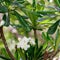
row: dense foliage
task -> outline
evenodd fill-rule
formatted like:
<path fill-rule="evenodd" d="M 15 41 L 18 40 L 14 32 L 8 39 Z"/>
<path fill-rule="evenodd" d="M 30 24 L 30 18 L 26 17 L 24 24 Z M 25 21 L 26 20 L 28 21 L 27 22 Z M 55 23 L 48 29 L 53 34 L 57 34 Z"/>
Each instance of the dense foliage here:
<path fill-rule="evenodd" d="M 0 19 L 0 37 L 1 39 L 0 44 L 1 42 L 0 47 L 1 45 L 0 50 L 0 58 L 7 60 L 48 60 L 46 59 L 52 60 L 60 50 L 60 43 L 59 45 L 60 41 L 60 0 L 30 0 L 32 1 L 28 0 L 0 0 L 0 13 L 3 14 L 2 19 Z M 41 34 L 38 38 L 38 33 L 42 33 Z M 32 35 L 32 37 L 31 37 L 29 33 L 33 34 Z M 4 29 L 4 33 L 3 31 Z M 5 38 L 6 36 L 6 40 Z M 39 38 L 40 36 L 40 40 Z M 4 47 L 3 45 L 4 43 Z"/>

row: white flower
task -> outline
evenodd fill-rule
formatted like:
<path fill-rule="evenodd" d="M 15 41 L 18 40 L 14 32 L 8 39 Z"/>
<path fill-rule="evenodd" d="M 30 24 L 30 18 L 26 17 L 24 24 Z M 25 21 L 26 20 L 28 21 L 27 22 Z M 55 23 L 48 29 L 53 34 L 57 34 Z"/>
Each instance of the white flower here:
<path fill-rule="evenodd" d="M 17 45 L 17 47 L 22 49 L 26 50 L 31 46 L 29 44 L 22 42 L 22 39 Z"/>
<path fill-rule="evenodd" d="M 30 44 L 33 45 L 35 45 L 35 43 L 33 39 L 31 38 L 29 38 L 25 37 L 21 39 L 17 45 L 17 47 L 22 49 L 27 50 L 29 47 L 30 49 Z"/>
<path fill-rule="evenodd" d="M 24 38 L 22 40 L 26 43 L 30 42 L 29 41 L 29 38 L 28 38 L 24 36 Z"/>
<path fill-rule="evenodd" d="M 35 45 L 35 41 L 31 38 L 29 38 L 30 40 L 29 41 L 31 45 Z"/>
<path fill-rule="evenodd" d="M 28 45 L 29 39 L 25 37 L 23 39 L 22 38 L 20 42 L 19 40 L 19 44 L 18 42 L 17 47 L 22 49 L 26 50 L 30 47 L 29 43 Z"/>
<path fill-rule="evenodd" d="M 31 45 L 25 44 L 24 46 L 24 50 L 27 50 L 30 46 Z"/>
<path fill-rule="evenodd" d="M 53 0 L 50 0 L 50 2 L 53 2 Z"/>
<path fill-rule="evenodd" d="M 1 21 L 0 22 L 0 27 L 4 25 L 5 22 L 3 20 Z"/>

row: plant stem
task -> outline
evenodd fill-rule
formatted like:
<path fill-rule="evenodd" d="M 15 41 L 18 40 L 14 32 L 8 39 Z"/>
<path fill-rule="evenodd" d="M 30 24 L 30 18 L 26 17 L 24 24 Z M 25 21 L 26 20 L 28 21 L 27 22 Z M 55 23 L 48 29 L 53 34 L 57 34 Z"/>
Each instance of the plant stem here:
<path fill-rule="evenodd" d="M 34 35 L 35 41 L 37 38 L 37 33 L 35 29 L 34 30 Z"/>
<path fill-rule="evenodd" d="M 12 60 L 16 60 L 10 51 L 7 44 L 3 31 L 3 27 L 0 27 L 0 32 L 2 41 L 8 54 Z"/>
<path fill-rule="evenodd" d="M 34 30 L 34 36 L 36 44 L 37 49 L 38 48 L 38 44 L 37 33 L 35 29 Z"/>

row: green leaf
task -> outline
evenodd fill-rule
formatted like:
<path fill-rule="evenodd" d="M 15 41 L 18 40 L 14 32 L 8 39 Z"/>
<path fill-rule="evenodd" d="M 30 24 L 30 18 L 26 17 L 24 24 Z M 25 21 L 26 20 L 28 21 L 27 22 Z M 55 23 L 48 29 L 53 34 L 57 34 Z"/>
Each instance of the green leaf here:
<path fill-rule="evenodd" d="M 36 8 L 36 0 L 33 0 L 33 4 L 32 5 L 34 9 L 33 10 L 37 9 Z"/>
<path fill-rule="evenodd" d="M 4 0 L 0 0 L 0 3 L 4 2 L 2 1 Z"/>
<path fill-rule="evenodd" d="M 45 40 L 47 40 L 46 35 L 43 31 L 42 33 L 42 38 Z"/>
<path fill-rule="evenodd" d="M 37 11 L 38 14 L 46 15 L 51 14 L 56 14 L 54 13 L 58 11 L 55 10 L 49 11 L 50 10 L 46 11 Z"/>
<path fill-rule="evenodd" d="M 37 11 L 41 11 L 45 8 L 44 7 L 43 5 L 46 3 L 42 0 L 38 3 L 37 4 L 36 9 Z"/>
<path fill-rule="evenodd" d="M 6 0 L 4 1 L 10 3 L 12 1 L 10 0 Z"/>
<path fill-rule="evenodd" d="M 5 57 L 2 55 L 0 55 L 0 59 L 1 58 L 5 60 L 12 60 L 9 58 Z"/>
<path fill-rule="evenodd" d="M 42 50 L 43 46 L 42 45 L 37 49 L 36 53 L 36 57 L 38 55 L 41 55 L 39 54 Z"/>
<path fill-rule="evenodd" d="M 24 0 L 17 0 L 18 2 L 22 4 L 23 2 L 24 4 Z"/>
<path fill-rule="evenodd" d="M 36 27 L 37 23 L 36 23 L 38 18 L 37 13 L 33 11 L 34 12 L 30 11 L 26 11 L 26 15 L 28 16 L 32 23 L 32 25 Z"/>
<path fill-rule="evenodd" d="M 31 46 L 30 47 L 27 51 L 29 58 L 33 58 L 34 56 L 34 48 L 35 47 Z"/>
<path fill-rule="evenodd" d="M 16 45 L 15 49 L 16 48 L 15 52 L 15 56 L 16 60 L 19 60 L 20 59 L 20 55 L 19 50 Z"/>
<path fill-rule="evenodd" d="M 0 13 L 4 13 L 8 12 L 8 10 L 6 6 L 0 5 Z"/>
<path fill-rule="evenodd" d="M 30 27 L 28 23 L 18 12 L 14 11 L 14 14 L 17 18 L 23 27 L 24 29 L 25 27 L 25 30 L 29 32 L 30 31 Z"/>
<path fill-rule="evenodd" d="M 8 8 L 11 4 L 12 4 L 13 0 L 4 0 L 5 3 Z"/>
<path fill-rule="evenodd" d="M 49 34 L 54 34 L 59 24 L 60 20 L 59 20 L 56 22 L 51 26 L 49 28 L 47 32 Z"/>
<path fill-rule="evenodd" d="M 32 4 L 27 1 L 24 3 L 24 5 L 26 8 L 27 9 L 32 10 L 33 9 Z"/>
<path fill-rule="evenodd" d="M 42 33 L 42 36 L 44 40 L 46 40 L 47 43 L 50 39 L 51 40 L 49 35 L 46 33 L 46 35 L 43 31 Z"/>
<path fill-rule="evenodd" d="M 14 1 L 12 5 L 14 5 L 21 9 L 22 10 L 24 10 L 24 5 L 19 3 L 18 1 Z"/>
<path fill-rule="evenodd" d="M 18 51 L 20 55 L 20 58 L 22 58 L 22 60 L 26 60 L 25 53 L 22 49 L 19 49 Z"/>
<path fill-rule="evenodd" d="M 54 0 L 54 1 L 59 8 L 60 6 L 60 0 Z"/>
<path fill-rule="evenodd" d="M 58 29 L 56 34 L 55 45 L 55 51 L 57 51 L 60 45 L 60 30 Z"/>
<path fill-rule="evenodd" d="M 5 48 L 3 48 L 1 49 L 2 55 L 3 55 L 8 58 L 9 58 L 9 56 L 6 51 Z"/>
<path fill-rule="evenodd" d="M 45 52 L 45 48 L 46 49 L 48 45 L 47 42 L 43 44 L 43 49 Z"/>

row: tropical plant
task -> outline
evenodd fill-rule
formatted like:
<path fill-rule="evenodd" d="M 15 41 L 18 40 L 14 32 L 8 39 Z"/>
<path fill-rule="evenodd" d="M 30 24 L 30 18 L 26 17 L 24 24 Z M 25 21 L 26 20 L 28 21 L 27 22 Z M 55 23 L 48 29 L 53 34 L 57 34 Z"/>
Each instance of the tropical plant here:
<path fill-rule="evenodd" d="M 0 13 L 4 14 L 3 15 L 3 17 L 0 23 L 0 35 L 2 36 L 0 36 L 2 40 L 5 47 L 5 48 L 6 49 L 2 48 L 2 55 L 3 53 L 5 57 L 1 56 L 0 57 L 6 60 L 6 59 L 9 60 L 9 59 L 12 60 L 10 59 L 15 60 L 19 60 L 21 58 L 23 60 L 47 60 L 49 57 L 51 60 L 51 55 L 49 55 L 50 51 L 49 52 L 50 48 L 53 49 L 54 53 L 52 57 L 54 57 L 56 52 L 60 49 L 58 48 L 59 44 L 59 38 L 60 40 L 59 35 L 60 35 L 59 32 L 60 18 L 59 19 L 60 13 L 60 1 L 58 0 L 54 0 L 53 3 L 49 0 L 46 1 L 46 2 L 43 0 L 32 0 L 32 3 L 27 0 L 0 0 Z M 30 45 L 30 49 L 29 47 L 26 51 L 23 49 L 20 48 L 22 47 L 19 48 L 18 49 L 16 44 L 15 49 L 16 50 L 14 54 L 13 55 L 9 49 L 8 45 L 7 45 L 5 37 L 3 32 L 3 28 L 5 25 L 8 29 L 9 26 L 11 26 L 17 29 L 18 30 L 16 31 L 14 28 L 13 33 L 17 34 L 15 33 L 18 31 L 19 32 L 20 30 L 20 33 L 22 36 L 27 35 L 25 36 L 29 38 L 29 31 L 30 33 L 33 29 L 34 34 L 35 46 L 31 46 L 31 43 Z M 42 37 L 44 40 L 43 44 L 38 45 L 38 42 L 37 31 L 41 31 L 40 32 L 48 28 L 48 31 L 46 32 L 46 36 L 44 32 L 42 32 Z M 57 35 L 55 40 L 50 36 L 56 32 L 57 30 Z M 52 3 L 52 4 L 54 3 L 53 7 L 52 5 L 48 5 L 47 7 L 47 2 L 48 4 Z M 15 24 L 15 21 L 18 21 L 18 23 L 16 22 Z M 17 43 L 19 41 L 16 41 L 16 42 Z M 21 39 L 17 39 L 19 40 Z M 7 50 L 7 54 L 6 52 Z M 15 39 L 17 40 L 16 38 Z M 48 56 L 45 56 L 46 55 Z"/>

